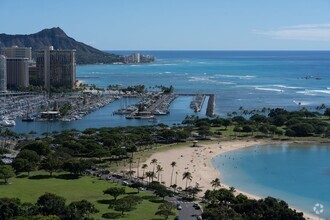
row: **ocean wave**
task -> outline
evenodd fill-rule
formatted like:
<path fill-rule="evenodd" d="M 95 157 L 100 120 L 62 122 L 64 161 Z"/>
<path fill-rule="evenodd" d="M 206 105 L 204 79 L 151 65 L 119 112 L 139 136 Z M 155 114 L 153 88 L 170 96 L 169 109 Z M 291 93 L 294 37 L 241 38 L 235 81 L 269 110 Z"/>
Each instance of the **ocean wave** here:
<path fill-rule="evenodd" d="M 167 71 L 163 73 L 169 74 L 173 72 L 171 72 Z"/>
<path fill-rule="evenodd" d="M 225 85 L 236 85 L 236 83 L 232 82 L 226 82 L 214 80 L 211 78 L 215 78 L 213 77 L 208 76 L 204 77 L 199 77 L 193 76 L 189 78 L 188 81 L 193 82 L 200 82 L 208 84 Z"/>
<path fill-rule="evenodd" d="M 162 64 L 150 64 L 150 66 L 175 66 L 179 64 L 169 63 L 164 63 Z"/>
<path fill-rule="evenodd" d="M 271 91 L 280 92 L 284 92 L 284 90 L 271 88 L 263 87 L 255 87 L 256 90 Z"/>
<path fill-rule="evenodd" d="M 289 86 L 281 85 L 272 85 L 272 86 L 281 88 L 290 89 L 301 89 L 302 87 Z"/>
<path fill-rule="evenodd" d="M 95 76 L 76 76 L 77 79 L 92 79 L 99 78 L 101 77 Z"/>
<path fill-rule="evenodd" d="M 330 94 L 330 90 L 306 90 L 302 91 L 297 91 L 296 93 L 307 95 L 314 96 L 322 94 Z"/>
<path fill-rule="evenodd" d="M 250 79 L 255 78 L 258 76 L 250 75 L 238 75 L 222 74 L 217 74 L 214 76 L 218 77 L 229 78 L 233 78 L 246 79 Z"/>

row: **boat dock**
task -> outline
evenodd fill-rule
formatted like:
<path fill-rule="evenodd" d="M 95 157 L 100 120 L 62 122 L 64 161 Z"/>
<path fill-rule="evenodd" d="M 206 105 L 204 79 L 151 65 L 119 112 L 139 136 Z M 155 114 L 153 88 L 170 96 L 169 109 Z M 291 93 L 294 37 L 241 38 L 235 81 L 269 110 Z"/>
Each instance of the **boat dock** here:
<path fill-rule="evenodd" d="M 125 117 L 127 118 L 125 119 L 153 119 L 155 115 L 164 115 L 169 114 L 169 110 L 168 109 L 177 96 L 178 95 L 172 94 L 153 94 L 153 95 L 146 97 L 139 103 L 137 108 Z"/>
<path fill-rule="evenodd" d="M 205 99 L 206 96 L 203 94 L 199 94 L 195 96 L 193 100 L 192 102 L 191 100 L 190 107 L 190 108 L 194 110 L 196 112 L 200 112 L 204 103 Z"/>

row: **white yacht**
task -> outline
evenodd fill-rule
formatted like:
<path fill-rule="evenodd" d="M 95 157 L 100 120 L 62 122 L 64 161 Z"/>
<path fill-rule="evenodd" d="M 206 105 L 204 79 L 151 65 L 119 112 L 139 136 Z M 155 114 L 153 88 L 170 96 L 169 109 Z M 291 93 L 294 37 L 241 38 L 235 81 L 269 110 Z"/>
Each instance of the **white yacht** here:
<path fill-rule="evenodd" d="M 0 126 L 5 127 L 9 127 L 17 125 L 15 124 L 17 123 L 13 120 L 11 120 L 7 118 L 4 117 L 0 119 Z"/>

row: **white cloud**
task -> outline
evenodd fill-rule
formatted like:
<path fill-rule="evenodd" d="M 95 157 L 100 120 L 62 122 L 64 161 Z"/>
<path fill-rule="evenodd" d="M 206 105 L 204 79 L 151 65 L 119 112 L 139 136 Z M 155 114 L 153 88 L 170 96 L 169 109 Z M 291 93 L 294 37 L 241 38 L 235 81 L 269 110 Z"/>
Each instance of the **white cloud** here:
<path fill-rule="evenodd" d="M 307 24 L 291 26 L 281 27 L 273 30 L 263 31 L 253 31 L 257 34 L 269 36 L 276 39 L 298 40 L 320 41 L 330 41 L 330 23 L 325 23 L 321 24 Z"/>

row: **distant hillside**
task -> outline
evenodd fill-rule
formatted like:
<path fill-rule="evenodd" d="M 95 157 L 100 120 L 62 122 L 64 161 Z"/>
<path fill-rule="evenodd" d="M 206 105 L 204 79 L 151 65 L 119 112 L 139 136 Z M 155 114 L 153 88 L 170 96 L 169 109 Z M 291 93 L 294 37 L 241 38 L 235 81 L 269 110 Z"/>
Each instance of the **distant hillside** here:
<path fill-rule="evenodd" d="M 46 46 L 54 45 L 54 49 L 77 49 L 76 56 L 77 64 L 83 64 L 106 63 L 111 63 L 119 61 L 119 55 L 111 54 L 101 51 L 83 43 L 79 42 L 72 38 L 66 35 L 66 34 L 61 28 L 57 27 L 58 28 L 45 29 L 37 33 L 32 34 L 28 35 L 14 35 L 0 34 L 0 47 L 10 47 L 14 45 L 20 46 L 31 47 L 33 51 L 40 49 L 42 49 Z"/>

